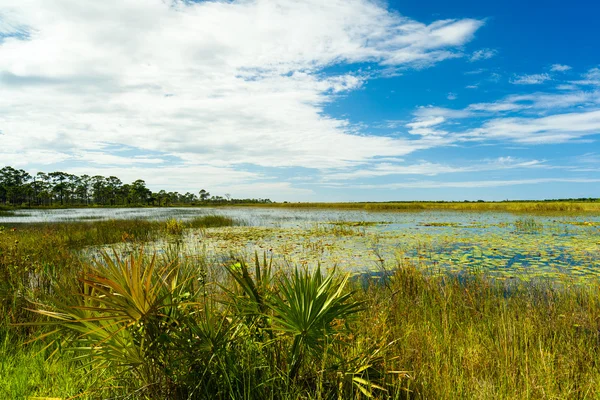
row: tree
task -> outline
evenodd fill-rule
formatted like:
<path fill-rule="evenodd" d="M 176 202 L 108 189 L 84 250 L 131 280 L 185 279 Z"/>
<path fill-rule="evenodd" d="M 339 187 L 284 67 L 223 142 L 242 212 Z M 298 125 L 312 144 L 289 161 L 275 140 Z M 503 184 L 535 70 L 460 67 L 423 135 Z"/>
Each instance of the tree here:
<path fill-rule="evenodd" d="M 31 175 L 22 169 L 18 170 L 9 166 L 0 169 L 0 200 L 4 203 L 10 202 L 12 204 L 16 205 L 21 204 L 26 201 L 29 188 L 28 183 L 31 179 Z"/>
<path fill-rule="evenodd" d="M 203 189 L 201 191 L 200 189 L 199 196 L 201 201 L 205 201 L 210 197 L 210 193 Z"/>
<path fill-rule="evenodd" d="M 106 177 L 99 175 L 97 175 L 91 178 L 91 184 L 93 192 L 93 199 L 96 204 L 105 204 L 107 197 L 107 188 Z"/>
<path fill-rule="evenodd" d="M 111 205 L 115 205 L 122 185 L 122 181 L 117 177 L 113 176 L 108 177 L 106 180 L 108 199 Z"/>
<path fill-rule="evenodd" d="M 92 181 L 92 178 L 88 175 L 84 174 L 79 178 L 76 189 L 76 194 L 82 203 L 83 201 L 87 206 L 89 203 L 89 198 Z"/>
<path fill-rule="evenodd" d="M 66 181 L 69 177 L 68 173 L 58 171 L 56 172 L 52 172 L 47 175 L 52 179 L 53 187 L 52 191 L 57 194 L 58 194 L 60 199 L 61 205 L 65 204 L 64 203 L 65 192 L 68 192 L 69 188 Z"/>
<path fill-rule="evenodd" d="M 135 203 L 145 203 L 149 201 L 151 197 L 152 193 L 146 186 L 145 180 L 139 179 L 131 184 L 130 192 L 132 198 Z"/>

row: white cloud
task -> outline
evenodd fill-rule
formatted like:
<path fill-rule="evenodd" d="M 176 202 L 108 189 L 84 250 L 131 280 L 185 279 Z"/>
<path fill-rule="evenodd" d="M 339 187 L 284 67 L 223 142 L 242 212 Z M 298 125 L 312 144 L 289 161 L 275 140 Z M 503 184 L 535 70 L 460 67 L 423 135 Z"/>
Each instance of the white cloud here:
<path fill-rule="evenodd" d="M 524 106 L 510 102 L 494 102 L 492 103 L 478 103 L 472 104 L 467 107 L 467 110 L 478 111 L 498 112 L 511 111 L 521 110 Z"/>
<path fill-rule="evenodd" d="M 459 110 L 447 108 L 431 106 L 419 106 L 413 113 L 418 120 L 421 120 L 430 118 L 443 117 L 449 119 L 455 119 L 471 117 L 473 113 L 467 110 Z"/>
<path fill-rule="evenodd" d="M 476 61 L 489 59 L 493 57 L 498 54 L 497 50 L 493 49 L 489 49 L 485 49 L 477 50 L 471 55 L 470 60 L 472 62 Z"/>
<path fill-rule="evenodd" d="M 528 85 L 541 84 L 551 79 L 550 75 L 545 73 L 540 74 L 522 75 L 516 76 L 510 80 L 510 83 L 515 84 L 524 85 Z"/>
<path fill-rule="evenodd" d="M 556 86 L 556 89 L 561 90 L 566 90 L 570 91 L 578 89 L 576 85 L 568 84 L 560 84 Z"/>
<path fill-rule="evenodd" d="M 406 127 L 410 128 L 408 133 L 415 135 L 437 135 L 441 136 L 447 133 L 444 131 L 433 129 L 431 128 L 442 123 L 446 120 L 443 116 L 434 116 L 436 117 L 422 119 L 418 119 L 414 122 L 406 124 Z"/>
<path fill-rule="evenodd" d="M 407 127 L 415 129 L 431 127 L 443 123 L 446 119 L 442 116 L 438 116 L 440 117 L 436 117 L 429 119 L 423 120 L 407 124 L 406 125 Z"/>
<path fill-rule="evenodd" d="M 451 92 L 449 94 L 448 92 L 447 99 L 450 100 L 456 100 L 458 97 L 455 93 Z"/>
<path fill-rule="evenodd" d="M 164 164 L 165 160 L 160 158 L 143 156 L 121 156 L 104 152 L 88 151 L 84 151 L 76 154 L 73 158 L 78 161 L 82 161 L 95 164 L 109 166 L 113 165 L 124 166 L 129 166 L 137 164 L 156 165 Z"/>
<path fill-rule="evenodd" d="M 418 175 L 433 176 L 443 174 L 489 171 L 500 170 L 523 168 L 544 168 L 549 167 L 539 160 L 523 160 L 509 156 L 490 160 L 470 161 L 468 165 L 458 166 L 447 165 L 443 164 L 424 161 L 414 164 L 404 165 L 400 164 L 384 163 L 377 164 L 370 168 L 330 174 L 329 174 L 322 179 L 327 182 L 332 181 L 349 180 L 396 175 Z"/>
<path fill-rule="evenodd" d="M 469 71 L 463 73 L 466 75 L 478 75 L 483 73 L 487 71 L 487 69 L 481 68 L 478 69 Z"/>
<path fill-rule="evenodd" d="M 490 120 L 484 123 L 482 127 L 475 129 L 464 134 L 464 138 L 472 138 L 500 140 L 510 140 L 518 143 L 535 144 L 561 143 L 600 133 L 600 109 L 586 112 L 557 114 L 538 118 L 499 118 Z"/>
<path fill-rule="evenodd" d="M 358 71 L 332 75 L 323 72 L 327 67 L 361 62 L 374 63 L 375 69 L 422 68 L 447 59 L 463 56 L 461 48 L 484 23 L 475 19 L 441 20 L 426 25 L 388 10 L 380 3 L 367 0 L 298 1 L 286 0 L 259 0 L 199 2 L 152 0 L 116 0 L 99 2 L 26 0 L 2 4 L 0 33 L 14 35 L 0 42 L 0 116 L 2 159 L 17 165 L 16 155 L 38 155 L 36 162 L 24 160 L 20 165 L 49 164 L 68 160 L 97 164 L 85 170 L 103 173 L 96 165 L 132 165 L 131 174 L 142 173 L 149 183 L 175 189 L 200 178 L 206 186 L 222 184 L 241 185 L 264 177 L 238 170 L 244 165 L 271 167 L 337 168 L 359 165 L 377 157 L 396 157 L 448 142 L 434 138 L 407 139 L 366 135 L 344 119 L 326 116 L 323 107 L 351 91 L 360 89 L 370 75 Z M 130 147 L 142 157 L 126 159 L 111 153 L 112 147 Z M 166 156 L 181 160 L 181 166 L 167 166 Z M 109 169 L 126 180 L 131 173 Z M 182 174 L 176 180 L 162 178 L 167 175 Z"/>
<path fill-rule="evenodd" d="M 520 185 L 531 185 L 549 183 L 599 183 L 600 179 L 578 178 L 536 178 L 532 179 L 498 180 L 459 181 L 450 182 L 442 181 L 416 181 L 386 184 L 360 185 L 354 185 L 353 188 L 366 189 L 429 189 L 452 188 L 487 188 Z"/>
<path fill-rule="evenodd" d="M 533 110 L 545 111 L 553 109 L 566 109 L 578 106 L 600 104 L 600 93 L 596 92 L 572 91 L 565 93 L 535 93 L 519 95 L 510 95 L 501 100 L 495 102 L 471 104 L 465 109 L 470 111 L 501 112 L 508 112 L 524 110 L 528 109 Z"/>
<path fill-rule="evenodd" d="M 555 72 L 565 72 L 573 68 L 567 65 L 558 64 L 554 64 L 550 67 L 550 71 Z"/>
<path fill-rule="evenodd" d="M 570 82 L 578 85 L 583 85 L 600 86 L 600 68 L 595 67 L 589 70 L 584 74 L 583 75 L 583 79 L 575 81 Z"/>

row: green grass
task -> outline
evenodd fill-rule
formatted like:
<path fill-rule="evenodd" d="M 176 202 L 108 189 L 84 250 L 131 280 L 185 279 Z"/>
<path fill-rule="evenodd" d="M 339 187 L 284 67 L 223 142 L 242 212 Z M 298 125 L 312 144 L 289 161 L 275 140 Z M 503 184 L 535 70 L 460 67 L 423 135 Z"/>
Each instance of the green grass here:
<path fill-rule="evenodd" d="M 96 374 L 89 370 L 76 368 L 67 360 L 57 359 L 49 360 L 42 344 L 24 344 L 22 338 L 10 336 L 12 332 L 7 332 L 4 326 L 0 335 L 4 339 L 0 344 L 0 397 L 4 399 L 32 399 L 36 398 L 49 400 L 54 399 L 77 398 L 99 398 L 102 394 L 123 395 L 124 391 L 116 390 L 100 390 L 98 383 L 103 381 L 102 373 Z"/>
<path fill-rule="evenodd" d="M 309 270 L 276 264 L 262 256 L 223 263 L 186 254 L 174 246 L 167 256 L 153 258 L 139 249 L 126 256 L 108 254 L 97 262 L 80 258 L 77 251 L 80 247 L 127 242 L 142 245 L 144 240 L 180 233 L 178 228 L 169 233 L 167 222 L 119 221 L 98 221 L 81 223 L 15 226 L 0 231 L 0 295 L 3 319 L 0 323 L 0 398 L 126 398 L 228 399 L 232 398 L 313 399 L 391 398 L 396 399 L 511 399 L 532 398 L 579 399 L 600 397 L 600 285 L 574 283 L 568 276 L 555 280 L 537 280 L 533 283 L 497 280 L 480 273 L 443 274 L 421 270 L 407 262 L 391 267 L 388 279 L 352 280 L 325 265 Z M 235 222 L 208 216 L 193 222 L 174 221 L 170 224 L 203 228 Z M 537 230 L 536 222 L 522 217 L 514 225 L 525 231 Z M 356 229 L 343 223 L 329 226 Z"/>

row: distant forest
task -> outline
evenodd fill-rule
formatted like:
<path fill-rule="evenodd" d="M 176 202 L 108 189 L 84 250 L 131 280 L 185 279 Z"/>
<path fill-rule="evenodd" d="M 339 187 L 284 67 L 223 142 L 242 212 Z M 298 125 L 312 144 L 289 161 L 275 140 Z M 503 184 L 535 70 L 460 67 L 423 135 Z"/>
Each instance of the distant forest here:
<path fill-rule="evenodd" d="M 59 171 L 47 173 L 42 172 L 32 175 L 24 170 L 6 166 L 0 170 L 0 204 L 16 206 L 89 206 L 93 205 L 112 206 L 119 206 L 149 205 L 156 206 L 187 205 L 208 205 L 254 203 L 271 203 L 270 199 L 234 199 L 229 193 L 222 196 L 212 196 L 207 190 L 202 189 L 197 193 L 182 193 L 162 190 L 154 192 L 147 188 L 144 180 L 139 179 L 129 183 L 123 183 L 117 176 L 83 175 L 79 176 Z"/>

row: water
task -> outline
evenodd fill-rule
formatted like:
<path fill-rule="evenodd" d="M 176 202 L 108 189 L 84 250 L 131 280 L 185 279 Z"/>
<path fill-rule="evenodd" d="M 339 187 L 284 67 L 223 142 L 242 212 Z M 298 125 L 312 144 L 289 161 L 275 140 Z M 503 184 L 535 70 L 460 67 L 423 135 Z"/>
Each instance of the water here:
<path fill-rule="evenodd" d="M 532 216 L 524 217 L 502 212 L 455 212 L 449 211 L 379 212 L 356 210 L 257 208 L 245 207 L 214 208 L 133 208 L 41 210 L 19 210 L 20 216 L 0 217 L 0 226 L 4 223 L 29 223 L 138 218 L 154 220 L 166 220 L 172 218 L 183 220 L 205 215 L 224 215 L 241 221 L 247 226 L 187 232 L 183 239 L 184 250 L 191 253 L 202 252 L 223 259 L 235 252 L 250 258 L 255 252 L 265 253 L 281 262 L 294 265 L 313 266 L 319 263 L 326 267 L 334 266 L 351 271 L 374 271 L 392 267 L 400 263 L 412 263 L 424 268 L 455 272 L 468 271 L 483 271 L 502 279 L 526 279 L 553 278 L 566 275 L 578 280 L 600 277 L 600 215 L 572 216 Z M 514 223 L 521 218 L 532 218 L 540 230 L 520 231 Z M 163 252 L 168 244 L 168 239 L 147 246 L 153 251 Z"/>

